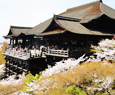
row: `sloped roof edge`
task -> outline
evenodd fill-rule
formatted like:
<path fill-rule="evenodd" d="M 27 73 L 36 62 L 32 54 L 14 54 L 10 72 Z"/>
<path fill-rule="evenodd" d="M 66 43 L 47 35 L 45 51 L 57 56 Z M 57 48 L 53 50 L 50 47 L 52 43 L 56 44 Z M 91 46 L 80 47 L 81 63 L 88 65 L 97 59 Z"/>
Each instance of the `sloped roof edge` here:
<path fill-rule="evenodd" d="M 75 7 L 71 8 L 68 8 L 67 11 L 71 10 L 85 6 L 91 5 L 97 3 L 101 2 L 102 4 L 102 0 L 99 0 L 85 4 Z"/>
<path fill-rule="evenodd" d="M 105 14 L 110 17 L 114 19 L 115 19 L 115 15 L 113 14 L 115 14 L 115 10 L 112 8 L 102 3 L 104 2 L 102 0 L 98 0 L 98 1 L 93 2 L 79 6 L 71 8 L 66 11 L 59 14 L 59 15 L 71 17 L 81 19 L 80 23 L 86 23 L 92 20 L 93 19 L 95 19 L 99 17 L 104 14 Z"/>
<path fill-rule="evenodd" d="M 93 36 L 93 32 L 92 32 L 88 29 L 84 27 L 84 26 L 77 22 L 70 21 L 58 20 L 55 19 L 55 22 L 61 27 L 65 30 L 66 30 L 73 33 L 80 34 L 92 34 Z"/>
<path fill-rule="evenodd" d="M 51 23 L 52 23 L 53 19 L 54 18 L 51 18 L 37 25 L 26 33 L 29 35 L 32 34 L 38 34 L 46 30 Z"/>
<path fill-rule="evenodd" d="M 26 35 L 26 32 L 30 29 L 32 29 L 32 27 L 27 27 L 15 26 L 10 26 L 9 33 L 5 36 L 2 37 L 7 38 L 17 36 L 21 34 L 22 33 Z"/>
<path fill-rule="evenodd" d="M 23 29 L 32 29 L 34 27 L 28 27 L 16 26 L 10 26 L 10 28 L 14 28 Z"/>
<path fill-rule="evenodd" d="M 104 14 L 113 19 L 115 19 L 115 9 L 112 8 L 102 3 L 100 4 L 100 8 L 102 12 L 102 14 Z"/>

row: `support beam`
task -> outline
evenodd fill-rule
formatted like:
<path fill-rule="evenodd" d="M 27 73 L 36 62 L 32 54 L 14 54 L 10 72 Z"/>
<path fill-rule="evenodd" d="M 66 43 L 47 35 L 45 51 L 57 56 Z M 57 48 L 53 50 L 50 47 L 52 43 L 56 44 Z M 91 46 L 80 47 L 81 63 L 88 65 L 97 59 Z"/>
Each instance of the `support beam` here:
<path fill-rule="evenodd" d="M 30 64 L 27 60 L 27 65 L 28 63 L 27 68 L 27 73 L 31 72 L 30 71 Z"/>

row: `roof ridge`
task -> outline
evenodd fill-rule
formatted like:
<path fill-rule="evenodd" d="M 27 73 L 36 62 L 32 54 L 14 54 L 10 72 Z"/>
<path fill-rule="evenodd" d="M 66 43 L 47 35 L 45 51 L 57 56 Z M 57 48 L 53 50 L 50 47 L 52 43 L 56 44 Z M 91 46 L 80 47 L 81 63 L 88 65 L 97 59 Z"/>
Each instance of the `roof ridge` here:
<path fill-rule="evenodd" d="M 26 29 L 30 29 L 34 27 L 28 27 L 16 26 L 10 26 L 10 28 L 17 28 Z"/>
<path fill-rule="evenodd" d="M 78 22 L 82 19 L 75 18 L 64 16 L 58 15 L 54 15 L 54 17 L 53 18 L 58 20 L 58 19 L 62 20 L 73 21 Z"/>
<path fill-rule="evenodd" d="M 102 0 L 98 0 L 96 1 L 85 4 L 78 6 L 71 8 L 67 9 L 67 11 L 77 8 L 89 5 L 96 3 L 97 3 L 101 2 L 102 4 Z"/>

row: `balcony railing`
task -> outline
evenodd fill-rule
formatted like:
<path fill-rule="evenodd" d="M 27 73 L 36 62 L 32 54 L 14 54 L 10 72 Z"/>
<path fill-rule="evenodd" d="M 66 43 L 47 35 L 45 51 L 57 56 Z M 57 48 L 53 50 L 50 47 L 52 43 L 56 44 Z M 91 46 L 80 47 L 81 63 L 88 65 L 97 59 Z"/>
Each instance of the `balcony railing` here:
<path fill-rule="evenodd" d="M 54 56 L 65 57 L 69 57 L 69 51 L 67 50 L 59 50 L 49 49 L 46 53 L 46 55 Z"/>
<path fill-rule="evenodd" d="M 6 49 L 8 50 L 5 50 L 4 54 L 7 55 L 19 58 L 27 59 L 30 58 L 30 53 L 23 52 L 19 52 L 10 50 Z"/>
<path fill-rule="evenodd" d="M 26 60 L 32 58 L 37 58 L 46 57 L 45 54 L 45 52 L 41 52 L 40 50 L 36 49 L 30 49 L 25 52 L 20 51 L 16 51 L 15 48 L 10 47 L 12 46 L 8 46 L 5 48 L 5 52 L 2 54 L 7 55 L 14 57 L 24 59 Z"/>
<path fill-rule="evenodd" d="M 3 54 L 15 57 L 24 59 L 35 58 L 46 58 L 46 56 L 52 56 L 63 57 L 67 57 L 65 58 L 69 57 L 73 57 L 80 56 L 82 53 L 83 55 L 83 50 L 68 50 L 70 49 L 66 50 L 62 50 L 48 49 L 45 50 L 45 48 L 42 52 L 42 50 L 34 49 L 29 49 L 28 52 L 24 52 L 14 51 L 14 50 L 7 47 L 6 46 L 5 53 Z"/>
<path fill-rule="evenodd" d="M 76 57 L 80 56 L 85 52 L 82 50 L 59 50 L 49 49 L 46 53 L 46 55 L 52 56 L 65 57 Z"/>

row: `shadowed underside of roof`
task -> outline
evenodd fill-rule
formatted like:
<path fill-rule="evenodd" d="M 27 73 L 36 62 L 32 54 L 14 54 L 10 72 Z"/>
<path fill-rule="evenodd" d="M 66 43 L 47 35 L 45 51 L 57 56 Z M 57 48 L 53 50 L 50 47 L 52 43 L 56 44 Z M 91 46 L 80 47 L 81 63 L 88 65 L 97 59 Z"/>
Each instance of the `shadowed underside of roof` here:
<path fill-rule="evenodd" d="M 14 36 L 12 33 L 11 35 L 3 36 L 5 39 L 6 37 L 6 39 Z"/>
<path fill-rule="evenodd" d="M 37 36 L 42 36 L 51 35 L 60 34 L 66 32 L 66 30 L 62 30 L 58 29 L 56 30 L 50 31 L 38 34 Z"/>
<path fill-rule="evenodd" d="M 88 29 L 92 31 L 96 31 L 100 32 L 104 34 L 104 33 L 107 34 L 112 34 L 110 35 L 115 34 L 115 19 L 113 19 L 104 14 L 99 17 L 99 18 L 91 20 L 91 21 L 87 23 L 86 23 L 81 24 Z"/>

